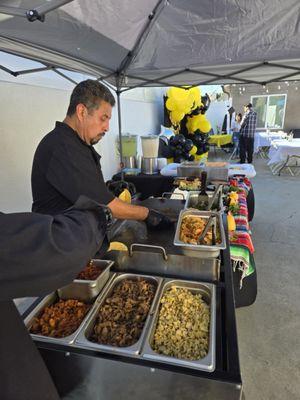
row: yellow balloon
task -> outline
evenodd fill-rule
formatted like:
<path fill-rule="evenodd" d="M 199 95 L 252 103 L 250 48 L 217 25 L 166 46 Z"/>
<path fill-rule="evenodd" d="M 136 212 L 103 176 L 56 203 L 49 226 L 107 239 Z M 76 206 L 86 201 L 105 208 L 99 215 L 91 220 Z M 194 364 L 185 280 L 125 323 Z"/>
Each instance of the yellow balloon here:
<path fill-rule="evenodd" d="M 189 154 L 191 155 L 195 155 L 197 151 L 197 147 L 194 145 L 190 151 Z"/>
<path fill-rule="evenodd" d="M 199 129 L 204 133 L 208 133 L 211 129 L 211 125 L 209 121 L 207 120 L 203 121 L 201 121 L 199 125 Z"/>
<path fill-rule="evenodd" d="M 195 159 L 196 161 L 203 160 L 204 160 L 208 158 L 208 152 L 204 153 L 200 155 L 195 155 Z"/>
<path fill-rule="evenodd" d="M 170 114 L 170 118 L 172 122 L 172 124 L 176 124 L 175 125 L 179 123 L 184 117 L 184 113 L 177 110 L 175 111 L 171 111 Z"/>
<path fill-rule="evenodd" d="M 193 127 L 193 118 L 195 117 L 188 117 L 187 120 L 186 126 L 189 133 L 190 133 L 194 132 Z"/>
<path fill-rule="evenodd" d="M 170 111 L 174 110 L 176 108 L 177 104 L 173 98 L 168 98 L 166 102 L 166 108 Z"/>

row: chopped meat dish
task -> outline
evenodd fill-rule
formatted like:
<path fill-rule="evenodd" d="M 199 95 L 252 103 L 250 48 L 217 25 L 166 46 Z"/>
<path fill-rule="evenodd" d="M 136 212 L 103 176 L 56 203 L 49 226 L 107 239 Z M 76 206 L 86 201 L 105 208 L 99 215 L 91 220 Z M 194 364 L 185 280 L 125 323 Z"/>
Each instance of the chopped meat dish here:
<path fill-rule="evenodd" d="M 94 280 L 103 272 L 104 268 L 97 266 L 96 267 L 93 263 L 93 261 L 90 261 L 88 265 L 77 275 L 76 279 L 81 280 Z"/>
<path fill-rule="evenodd" d="M 198 245 L 198 240 L 200 236 L 204 229 L 207 222 L 207 218 L 203 218 L 199 216 L 194 216 L 191 215 L 183 217 L 181 225 L 180 230 L 180 235 L 179 239 L 184 243 Z M 203 245 L 212 245 L 213 241 L 213 236 L 212 229 L 209 229 L 203 240 Z M 216 243 L 221 243 L 220 239 L 220 235 L 217 231 L 216 238 Z"/>
<path fill-rule="evenodd" d="M 155 294 L 157 286 L 156 284 L 140 277 L 136 279 L 125 279 L 116 285 L 111 295 L 105 299 L 104 303 L 101 305 L 90 340 L 96 342 L 107 345 L 122 347 L 130 346 L 137 342 L 141 334 Z"/>
<path fill-rule="evenodd" d="M 69 299 L 71 300 L 61 300 L 45 308 L 40 316 L 35 318 L 30 330 L 30 333 L 57 338 L 62 338 L 70 335 L 77 330 L 91 306 L 77 300 Z"/>

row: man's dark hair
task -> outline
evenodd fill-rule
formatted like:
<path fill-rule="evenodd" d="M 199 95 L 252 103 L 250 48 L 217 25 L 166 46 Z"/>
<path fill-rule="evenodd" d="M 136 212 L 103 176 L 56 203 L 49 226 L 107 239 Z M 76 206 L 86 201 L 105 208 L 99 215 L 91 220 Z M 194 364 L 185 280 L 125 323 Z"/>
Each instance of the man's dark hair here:
<path fill-rule="evenodd" d="M 252 103 L 249 103 L 245 106 L 250 109 L 251 108 L 253 107 Z"/>
<path fill-rule="evenodd" d="M 67 112 L 67 116 L 71 116 L 75 113 L 77 104 L 84 104 L 87 108 L 89 112 L 93 110 L 98 108 L 101 102 L 104 101 L 108 103 L 112 106 L 116 105 L 114 97 L 108 88 L 104 85 L 96 80 L 89 79 L 84 81 L 83 81 L 76 85 L 71 95 L 70 102 Z"/>

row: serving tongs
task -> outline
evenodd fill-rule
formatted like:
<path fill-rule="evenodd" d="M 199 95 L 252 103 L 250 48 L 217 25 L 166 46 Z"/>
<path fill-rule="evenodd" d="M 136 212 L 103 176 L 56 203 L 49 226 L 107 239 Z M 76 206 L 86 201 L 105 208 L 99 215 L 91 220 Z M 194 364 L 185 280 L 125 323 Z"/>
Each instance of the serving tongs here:
<path fill-rule="evenodd" d="M 207 173 L 206 171 L 202 171 L 201 174 L 201 187 L 200 192 L 198 196 L 198 201 L 197 208 L 199 208 L 201 210 L 206 210 L 208 206 L 209 202 L 209 197 L 206 192 L 207 177 Z"/>
<path fill-rule="evenodd" d="M 222 187 L 222 184 L 218 184 L 210 201 L 209 202 L 207 209 L 209 211 L 210 211 L 215 202 L 215 200 L 216 200 L 219 193 Z"/>
<path fill-rule="evenodd" d="M 214 220 L 215 215 L 210 215 L 203 230 L 198 239 L 198 244 L 203 244 L 203 241 L 206 235 Z M 214 227 L 212 227 L 213 231 L 213 236 L 212 234 L 213 239 L 212 242 L 214 242 L 215 236 Z"/>

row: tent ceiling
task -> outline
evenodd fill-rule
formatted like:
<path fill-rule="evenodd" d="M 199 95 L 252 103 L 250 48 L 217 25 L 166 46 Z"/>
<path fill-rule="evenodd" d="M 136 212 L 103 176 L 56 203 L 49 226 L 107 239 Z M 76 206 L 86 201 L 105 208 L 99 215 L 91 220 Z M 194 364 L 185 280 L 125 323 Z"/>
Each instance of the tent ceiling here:
<path fill-rule="evenodd" d="M 46 65 L 85 73 L 100 77 L 116 87 L 185 85 L 189 84 L 262 83 L 280 80 L 300 80 L 300 4 L 298 0 L 251 0 L 155 0 L 74 0 L 47 14 L 44 22 L 37 21 L 31 22 L 19 16 L 8 17 L 0 14 L 0 50 L 37 60 Z M 3 5 L 29 10 L 45 4 L 45 0 L 16 0 L 0 2 L 0 12 Z"/>

